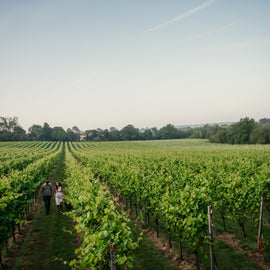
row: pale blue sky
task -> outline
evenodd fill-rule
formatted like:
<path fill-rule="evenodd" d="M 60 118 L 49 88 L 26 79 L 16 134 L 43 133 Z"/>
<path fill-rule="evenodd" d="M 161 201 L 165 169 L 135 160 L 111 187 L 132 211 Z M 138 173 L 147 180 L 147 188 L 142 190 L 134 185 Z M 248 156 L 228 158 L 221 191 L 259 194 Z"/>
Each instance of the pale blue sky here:
<path fill-rule="evenodd" d="M 264 117 L 270 117 L 270 0 L 151 0 L 147 1 L 115 0 L 8 0 L 0 0 L 0 116 L 18 116 L 20 124 L 26 129 L 35 124 L 43 125 L 46 120 L 51 126 L 71 127 L 77 125 L 80 129 L 109 128 L 113 126 L 120 129 L 130 123 L 139 128 L 148 127 L 161 127 L 169 123 L 176 125 L 236 121 L 247 116 L 258 120 Z"/>

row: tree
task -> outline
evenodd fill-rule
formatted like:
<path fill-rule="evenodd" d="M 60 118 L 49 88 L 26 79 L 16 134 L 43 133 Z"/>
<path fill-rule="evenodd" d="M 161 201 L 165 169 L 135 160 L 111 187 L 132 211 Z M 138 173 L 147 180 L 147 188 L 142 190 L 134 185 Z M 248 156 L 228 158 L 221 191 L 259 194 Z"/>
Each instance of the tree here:
<path fill-rule="evenodd" d="M 0 117 L 0 131 L 8 132 L 10 132 L 8 133 L 13 132 L 15 127 L 18 126 L 18 118 L 16 117 Z"/>
<path fill-rule="evenodd" d="M 219 128 L 216 132 L 215 134 L 211 135 L 210 140 L 209 138 L 210 142 L 219 143 L 226 143 L 228 140 L 228 133 L 226 129 L 227 128 Z"/>
<path fill-rule="evenodd" d="M 37 141 L 41 140 L 43 132 L 42 126 L 38 125 L 34 125 L 32 126 L 28 129 L 28 131 L 30 140 Z"/>
<path fill-rule="evenodd" d="M 265 124 L 261 126 L 260 126 L 255 129 L 251 135 L 251 141 L 252 143 L 261 144 L 269 144 L 270 142 L 270 125 Z"/>
<path fill-rule="evenodd" d="M 138 140 L 140 137 L 139 129 L 136 128 L 132 125 L 127 125 L 127 126 L 123 128 L 120 132 L 120 135 L 123 140 L 131 141 L 132 140 Z"/>
<path fill-rule="evenodd" d="M 109 141 L 110 139 L 110 131 L 109 133 L 108 129 L 105 129 L 102 133 L 104 141 Z"/>
<path fill-rule="evenodd" d="M 115 127 L 110 127 L 109 131 L 111 132 L 118 131 Z"/>
<path fill-rule="evenodd" d="M 0 117 L 0 141 L 8 141 L 21 140 L 25 140 L 27 139 L 25 130 L 21 127 L 19 126 L 17 117 Z"/>
<path fill-rule="evenodd" d="M 52 129 L 49 125 L 49 124 L 45 122 L 42 129 L 42 134 L 41 139 L 45 141 L 51 141 L 52 139 Z"/>
<path fill-rule="evenodd" d="M 153 135 L 153 139 L 158 139 L 159 134 L 158 133 L 158 129 L 156 127 L 152 127 L 154 128 L 151 128 L 151 131 Z"/>
<path fill-rule="evenodd" d="M 179 138 L 188 138 L 192 136 L 193 134 L 193 128 L 188 127 L 182 130 L 179 131 L 181 132 L 179 132 L 181 137 Z"/>
<path fill-rule="evenodd" d="M 85 132 L 86 136 L 86 140 L 88 141 L 92 141 L 96 138 L 98 137 L 98 133 L 95 129 L 93 130 L 86 130 Z"/>
<path fill-rule="evenodd" d="M 80 133 L 81 132 L 79 128 L 77 126 L 73 126 L 72 129 L 72 131 L 76 133 Z"/>
<path fill-rule="evenodd" d="M 141 135 L 143 140 L 152 140 L 153 138 L 153 133 L 151 129 L 147 129 L 141 134 L 143 135 Z"/>
<path fill-rule="evenodd" d="M 114 127 L 111 127 L 110 130 L 110 141 L 121 141 L 122 139 L 120 135 L 120 131 Z"/>
<path fill-rule="evenodd" d="M 247 117 L 245 117 L 238 122 L 231 126 L 231 128 L 229 134 L 232 138 L 232 143 L 237 144 L 246 144 L 251 143 L 251 135 L 253 131 L 257 126 L 256 121 L 255 123 L 254 119 L 250 119 Z"/>
<path fill-rule="evenodd" d="M 261 126 L 253 119 L 246 117 L 238 122 L 232 125 L 225 127 L 218 127 L 214 130 L 214 134 L 210 138 L 210 142 L 222 143 L 239 144 L 249 144 L 251 143 L 266 144 L 270 143 L 270 125 L 267 124 L 267 119 L 265 118 L 260 120 Z"/>
<path fill-rule="evenodd" d="M 160 138 L 163 139 L 174 139 L 178 138 L 179 134 L 178 135 L 178 131 L 173 125 L 169 124 L 165 126 L 160 129 L 158 133 Z"/>
<path fill-rule="evenodd" d="M 260 125 L 270 125 L 270 119 L 268 118 L 262 118 L 264 119 L 260 119 L 259 122 Z"/>
<path fill-rule="evenodd" d="M 62 127 L 54 127 L 52 130 L 52 140 L 55 141 L 70 141 L 70 137 L 68 135 Z"/>
<path fill-rule="evenodd" d="M 69 136 L 70 141 L 80 141 L 80 134 L 73 131 L 73 129 L 68 128 L 66 134 L 67 132 L 68 138 Z"/>
<path fill-rule="evenodd" d="M 14 140 L 17 141 L 23 141 L 27 140 L 27 137 L 26 132 L 23 128 L 19 126 L 15 126 L 14 129 Z"/>

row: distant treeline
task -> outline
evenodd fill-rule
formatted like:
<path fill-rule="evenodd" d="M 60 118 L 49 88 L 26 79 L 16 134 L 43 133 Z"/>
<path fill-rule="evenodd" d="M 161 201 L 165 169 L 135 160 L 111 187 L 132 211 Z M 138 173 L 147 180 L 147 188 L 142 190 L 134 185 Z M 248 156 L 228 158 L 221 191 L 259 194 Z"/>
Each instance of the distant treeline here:
<path fill-rule="evenodd" d="M 0 141 L 28 141 L 26 140 L 35 141 L 80 141 L 80 134 L 73 131 L 75 130 L 67 129 L 67 132 L 61 127 L 55 127 L 51 128 L 47 122 L 42 126 L 38 125 L 34 125 L 29 128 L 27 133 L 18 123 L 18 117 L 0 117 Z"/>
<path fill-rule="evenodd" d="M 17 117 L 11 118 L 0 117 L 0 141 L 21 141 L 25 140 L 44 141 L 78 141 L 82 140 L 99 142 L 100 141 L 123 141 L 146 140 L 180 139 L 183 138 L 195 138 L 208 139 L 212 142 L 217 143 L 242 144 L 270 144 L 270 119 L 264 118 L 257 122 L 253 119 L 247 117 L 234 124 L 221 126 L 219 125 L 206 125 L 202 127 L 178 129 L 170 124 L 158 129 L 156 127 L 140 130 L 132 125 L 126 125 L 123 129 L 119 130 L 113 127 L 109 129 L 94 129 L 81 132 L 78 127 L 75 126 L 66 130 L 66 131 L 61 127 L 55 127 L 51 128 L 47 122 L 42 126 L 38 125 L 34 125 L 28 129 L 28 134 L 24 129 L 19 126 Z"/>
<path fill-rule="evenodd" d="M 270 119 L 266 118 L 260 119 L 259 122 L 255 122 L 254 119 L 250 119 L 246 117 L 246 118 L 242 119 L 238 122 L 234 124 L 228 126 L 222 127 L 218 127 L 213 134 L 209 137 L 210 142 L 220 143 L 237 144 L 270 144 Z"/>

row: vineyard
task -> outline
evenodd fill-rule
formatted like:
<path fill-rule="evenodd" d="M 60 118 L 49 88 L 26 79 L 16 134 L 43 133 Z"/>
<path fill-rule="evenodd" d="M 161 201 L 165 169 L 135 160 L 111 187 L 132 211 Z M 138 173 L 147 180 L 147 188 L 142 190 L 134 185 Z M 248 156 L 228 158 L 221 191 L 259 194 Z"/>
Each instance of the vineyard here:
<path fill-rule="evenodd" d="M 41 185 L 55 166 L 61 152 L 61 144 L 52 142 L 38 142 L 34 143 L 24 142 L 19 142 L 15 143 L 1 143 L 0 146 L 1 173 L 0 188 L 0 244 L 3 245 L 12 234 L 14 239 L 14 231 L 17 226 L 20 226 L 20 221 L 30 212 L 29 208 L 33 202 Z"/>
<path fill-rule="evenodd" d="M 269 238 L 270 234 L 269 222 L 270 180 L 270 146 L 244 146 L 240 145 L 226 146 L 212 144 L 205 140 L 171 140 L 169 141 L 113 142 L 96 143 L 92 142 L 69 143 L 37 142 L 0 143 L 0 172 L 1 176 L 0 189 L 0 209 L 1 213 L 0 242 L 2 246 L 12 235 L 15 229 L 27 213 L 42 183 L 53 169 L 64 150 L 65 176 L 63 180 L 67 193 L 66 200 L 73 205 L 73 211 L 65 213 L 74 220 L 76 231 L 82 237 L 81 246 L 76 250 L 77 257 L 70 262 L 70 268 L 91 269 L 121 269 L 136 268 L 136 250 L 140 249 L 142 235 L 134 236 L 133 229 L 129 217 L 136 221 L 140 228 L 154 231 L 172 253 L 180 261 L 184 261 L 189 257 L 193 258 L 193 268 L 210 269 L 210 262 L 213 258 L 214 268 L 229 269 L 229 262 L 233 255 L 222 238 L 225 234 L 237 236 L 242 248 L 261 260 L 261 264 L 248 260 L 242 254 L 234 260 L 239 264 L 238 269 L 268 269 L 270 258 Z M 211 218 L 213 235 L 209 235 L 209 206 L 211 206 Z M 260 214 L 263 218 L 260 229 Z M 264 205 L 263 209 L 260 213 L 260 205 Z M 259 228 L 262 233 L 258 234 Z M 209 255 L 209 245 L 211 250 Z"/>

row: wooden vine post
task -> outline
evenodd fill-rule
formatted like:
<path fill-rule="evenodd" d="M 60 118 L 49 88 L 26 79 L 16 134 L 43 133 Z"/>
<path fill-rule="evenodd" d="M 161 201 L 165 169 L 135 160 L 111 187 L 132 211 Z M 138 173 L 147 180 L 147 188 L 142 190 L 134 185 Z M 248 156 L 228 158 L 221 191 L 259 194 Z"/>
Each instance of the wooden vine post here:
<path fill-rule="evenodd" d="M 111 244 L 110 247 L 110 266 L 111 268 L 109 269 L 113 270 L 117 270 L 117 266 L 115 262 L 115 244 Z"/>
<path fill-rule="evenodd" d="M 263 216 L 263 212 L 264 196 L 264 192 L 262 192 L 261 200 L 260 205 L 260 209 L 259 222 L 258 235 L 257 242 L 257 246 L 260 252 L 262 252 L 263 251 L 261 245 L 261 240 L 262 230 Z"/>
<path fill-rule="evenodd" d="M 210 252 L 210 258 L 211 270 L 215 269 L 214 268 L 214 258 L 213 241 L 213 233 L 212 216 L 212 206 L 210 206 L 212 205 L 208 206 L 208 229 L 210 240 L 209 238 Z"/>

